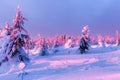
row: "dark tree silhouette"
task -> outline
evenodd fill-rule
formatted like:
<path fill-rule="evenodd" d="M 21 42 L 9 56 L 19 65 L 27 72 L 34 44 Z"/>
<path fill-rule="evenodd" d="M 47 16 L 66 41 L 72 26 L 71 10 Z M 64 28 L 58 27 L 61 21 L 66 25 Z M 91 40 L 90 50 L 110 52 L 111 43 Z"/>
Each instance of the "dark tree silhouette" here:
<path fill-rule="evenodd" d="M 81 54 L 87 52 L 85 51 L 89 50 L 89 37 L 88 33 L 89 29 L 88 25 L 84 27 L 83 26 L 82 35 L 82 36 L 80 40 L 80 44 L 79 49 L 81 52 Z"/>

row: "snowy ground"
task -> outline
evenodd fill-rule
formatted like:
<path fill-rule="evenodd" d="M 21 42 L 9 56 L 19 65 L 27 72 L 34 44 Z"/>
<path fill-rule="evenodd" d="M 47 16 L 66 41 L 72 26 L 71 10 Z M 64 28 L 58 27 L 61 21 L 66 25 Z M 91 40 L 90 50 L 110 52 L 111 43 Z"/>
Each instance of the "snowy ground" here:
<path fill-rule="evenodd" d="M 110 47 L 106 48 L 102 47 L 103 48 L 91 49 L 88 53 L 84 54 L 81 54 L 75 53 L 74 49 L 70 49 L 70 50 L 71 51 L 67 54 L 62 54 L 62 55 L 59 53 L 54 55 L 50 55 L 42 57 L 43 56 L 38 57 L 34 56 L 31 56 L 31 60 L 30 62 L 25 69 L 25 72 L 28 72 L 22 76 L 21 74 L 20 76 L 21 71 L 18 69 L 18 65 L 12 65 L 9 63 L 4 63 L 0 68 L 0 80 L 22 80 L 23 77 L 23 80 L 120 80 L 120 47 Z M 65 52 L 64 49 L 63 52 Z M 65 50 L 68 51 L 69 51 L 69 50 Z M 71 54 L 74 53 L 76 54 Z"/>

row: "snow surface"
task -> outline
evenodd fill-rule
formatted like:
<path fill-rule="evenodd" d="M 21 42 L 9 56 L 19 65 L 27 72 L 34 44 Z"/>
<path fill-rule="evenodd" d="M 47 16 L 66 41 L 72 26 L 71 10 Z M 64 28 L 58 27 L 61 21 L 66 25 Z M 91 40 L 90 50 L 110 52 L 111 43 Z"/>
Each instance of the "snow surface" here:
<path fill-rule="evenodd" d="M 9 62 L 3 63 L 1 67 L 0 68 L 0 80 L 120 80 L 120 46 L 113 47 L 105 47 L 91 48 L 88 52 L 84 54 L 80 54 L 78 50 L 77 52 L 77 47 L 73 48 L 65 49 L 67 48 L 60 48 L 59 47 L 58 52 L 54 53 L 51 51 L 49 55 L 45 56 L 34 55 L 30 55 L 31 62 L 26 65 L 23 63 L 14 64 Z"/>

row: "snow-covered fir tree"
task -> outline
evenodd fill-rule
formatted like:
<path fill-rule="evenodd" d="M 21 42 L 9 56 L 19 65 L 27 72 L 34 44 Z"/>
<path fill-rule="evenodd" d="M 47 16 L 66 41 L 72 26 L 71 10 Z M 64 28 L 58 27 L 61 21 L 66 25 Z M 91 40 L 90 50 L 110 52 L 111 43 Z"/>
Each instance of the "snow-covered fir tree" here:
<path fill-rule="evenodd" d="M 89 33 L 88 35 L 89 29 L 88 25 L 84 27 L 83 26 L 82 32 L 82 36 L 80 40 L 79 49 L 81 52 L 81 53 L 85 53 L 87 49 L 88 51 L 89 47 Z"/>
<path fill-rule="evenodd" d="M 44 56 L 48 54 L 48 49 L 47 44 L 45 39 L 43 39 L 43 43 L 41 45 L 40 51 L 39 55 Z"/>
<path fill-rule="evenodd" d="M 1 41 L 2 39 L 3 43 L 3 44 L 0 49 L 0 53 L 1 53 L 0 55 L 2 55 L 2 59 L 0 61 L 0 65 L 4 62 L 8 61 L 14 58 L 17 58 L 13 60 L 15 60 L 20 62 L 24 62 L 24 63 L 29 61 L 29 59 L 24 49 L 23 49 L 25 46 L 26 42 L 29 38 L 29 35 L 28 35 L 26 30 L 23 28 L 24 24 L 24 22 L 25 18 L 22 16 L 22 12 L 20 8 L 19 7 L 15 18 L 13 21 L 13 27 L 11 28 L 7 22 L 5 26 L 5 27 L 2 33 L 1 32 L 1 36 L 3 36 L 0 40 Z"/>
<path fill-rule="evenodd" d="M 120 32 L 116 31 L 116 44 L 117 46 L 120 45 L 120 37 L 119 39 L 120 35 L 119 37 L 119 33 Z"/>
<path fill-rule="evenodd" d="M 52 46 L 53 50 L 54 54 L 55 53 L 59 51 L 60 44 L 59 43 L 57 39 L 56 39 L 53 44 L 53 48 Z"/>
<path fill-rule="evenodd" d="M 74 46 L 74 43 L 72 37 L 69 37 L 66 42 L 64 46 L 66 48 L 70 48 Z"/>
<path fill-rule="evenodd" d="M 98 46 L 99 47 L 103 47 L 104 46 L 105 48 L 104 40 L 102 39 L 104 39 L 99 33 L 97 36 L 98 40 L 97 38 Z"/>

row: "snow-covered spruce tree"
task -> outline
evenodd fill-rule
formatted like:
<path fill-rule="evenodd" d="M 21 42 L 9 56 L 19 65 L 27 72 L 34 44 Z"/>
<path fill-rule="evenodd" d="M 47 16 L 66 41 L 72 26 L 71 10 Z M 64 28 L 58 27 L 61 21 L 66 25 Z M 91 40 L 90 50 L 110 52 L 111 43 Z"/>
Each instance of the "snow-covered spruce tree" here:
<path fill-rule="evenodd" d="M 45 38 L 44 38 L 42 42 L 39 55 L 42 56 L 44 56 L 48 54 L 48 48 Z"/>
<path fill-rule="evenodd" d="M 116 44 L 117 46 L 120 45 L 119 33 L 120 32 L 116 31 Z"/>
<path fill-rule="evenodd" d="M 98 40 L 97 38 L 98 47 L 105 47 L 105 45 L 104 42 L 105 44 L 104 38 L 100 35 L 102 34 L 98 34 L 97 36 Z"/>
<path fill-rule="evenodd" d="M 28 40 L 29 39 L 29 35 L 27 35 L 27 31 L 23 28 L 24 24 L 24 22 L 25 18 L 22 16 L 22 12 L 20 8 L 19 7 L 15 18 L 13 21 L 13 28 L 11 28 L 10 34 L 9 34 L 7 39 L 8 39 L 6 43 L 5 42 L 5 46 L 1 47 L 5 49 L 1 52 L 5 52 L 3 54 L 4 56 L 2 60 L 0 61 L 0 65 L 4 62 L 8 61 L 14 58 L 14 60 L 21 62 L 28 62 L 29 60 L 29 59 L 24 49 L 22 48 L 24 48 L 26 43 L 26 38 Z"/>
<path fill-rule="evenodd" d="M 54 53 L 59 52 L 59 49 L 60 45 L 57 39 L 55 39 L 53 43 L 53 48 L 52 46 L 53 50 Z"/>
<path fill-rule="evenodd" d="M 80 40 L 79 49 L 81 52 L 81 54 L 86 52 L 86 50 L 89 50 L 89 37 L 88 33 L 89 29 L 88 25 L 84 27 L 83 26 L 82 32 L 82 36 Z"/>
<path fill-rule="evenodd" d="M 71 48 L 73 45 L 73 41 L 71 37 L 68 37 L 68 39 L 65 44 L 64 47 L 67 48 Z"/>

